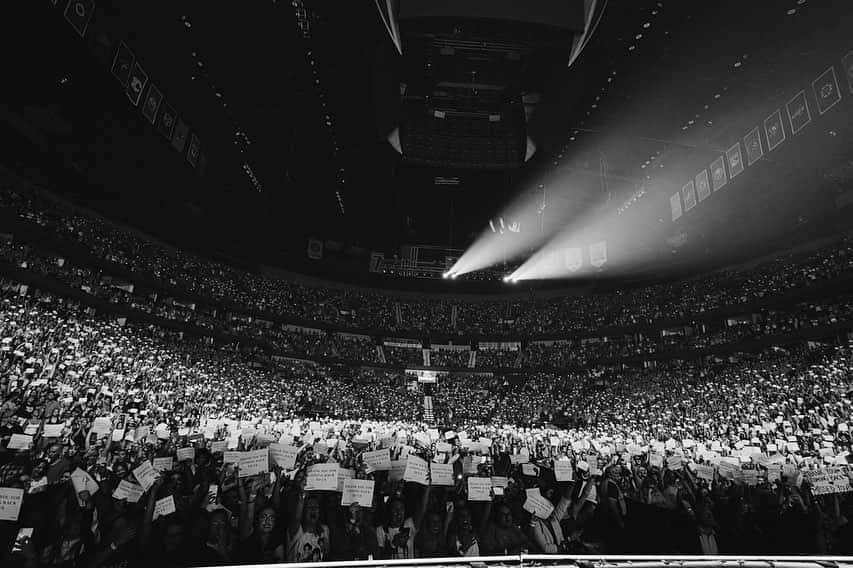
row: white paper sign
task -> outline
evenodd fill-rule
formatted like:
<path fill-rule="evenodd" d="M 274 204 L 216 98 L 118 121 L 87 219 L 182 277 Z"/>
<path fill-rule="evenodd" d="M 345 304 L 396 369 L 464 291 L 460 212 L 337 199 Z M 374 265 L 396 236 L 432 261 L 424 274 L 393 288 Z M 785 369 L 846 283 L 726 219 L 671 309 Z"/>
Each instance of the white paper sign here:
<path fill-rule="evenodd" d="M 491 501 L 491 491 L 492 487 L 491 478 L 475 477 L 468 477 L 467 483 L 468 487 L 468 501 Z"/>
<path fill-rule="evenodd" d="M 556 460 L 554 463 L 554 469 L 555 477 L 557 482 L 568 482 L 573 481 L 573 469 L 571 461 L 561 460 Z"/>
<path fill-rule="evenodd" d="M 195 458 L 195 449 L 192 447 L 184 447 L 177 450 L 177 459 L 180 463 L 180 461 L 189 460 L 193 461 Z"/>
<path fill-rule="evenodd" d="M 83 491 L 88 491 L 91 496 L 98 492 L 99 486 L 97 483 L 88 473 L 78 467 L 71 474 L 71 480 L 75 490 L 75 493 L 79 493 Z"/>
<path fill-rule="evenodd" d="M 374 451 L 361 453 L 362 457 L 368 472 L 377 471 L 389 471 L 391 468 L 390 452 L 387 448 Z"/>
<path fill-rule="evenodd" d="M 156 519 L 161 516 L 166 516 L 175 512 L 176 510 L 174 500 L 172 495 L 168 495 L 168 496 L 158 500 L 155 503 L 153 518 Z"/>
<path fill-rule="evenodd" d="M 154 484 L 158 477 L 158 473 L 147 460 L 133 470 L 134 476 L 140 484 L 145 492 Z"/>
<path fill-rule="evenodd" d="M 526 489 L 526 499 L 523 505 L 523 509 L 527 510 L 536 516 L 542 519 L 547 519 L 553 511 L 554 507 L 547 499 L 542 496 L 538 488 Z"/>
<path fill-rule="evenodd" d="M 336 491 L 338 486 L 338 473 L 339 465 L 336 463 L 326 463 L 322 464 L 316 464 L 309 467 L 306 482 L 305 490 L 310 491 L 321 490 Z"/>
<path fill-rule="evenodd" d="M 14 488 L 0 487 L 0 521 L 17 521 L 23 499 L 24 490 L 19 488 Z"/>
<path fill-rule="evenodd" d="M 269 471 L 269 451 L 265 448 L 246 452 L 239 452 L 239 477 L 248 477 Z"/>
<path fill-rule="evenodd" d="M 453 477 L 453 464 L 445 464 L 431 463 L 431 470 L 432 484 L 435 486 L 453 486 L 455 485 Z"/>
<path fill-rule="evenodd" d="M 341 505 L 347 506 L 353 503 L 357 503 L 363 507 L 369 508 L 373 506 L 374 480 L 349 479 L 345 479 L 343 487 Z"/>
<path fill-rule="evenodd" d="M 137 503 L 141 498 L 144 492 L 143 488 L 139 485 L 125 480 L 121 480 L 118 486 L 113 493 L 112 497 L 119 500 L 126 499 L 130 503 Z"/>
<path fill-rule="evenodd" d="M 172 457 L 154 457 L 153 460 L 153 467 L 157 472 L 170 471 L 173 467 L 173 461 L 174 461 Z"/>
<path fill-rule="evenodd" d="M 298 456 L 300 448 L 297 446 L 289 445 L 285 445 L 281 443 L 271 443 L 268 448 L 270 456 L 276 464 L 286 471 L 289 471 L 295 469 L 296 460 Z"/>
<path fill-rule="evenodd" d="M 28 450 L 32 446 L 33 440 L 33 436 L 28 435 L 24 434 L 12 434 L 7 446 L 7 450 Z"/>
<path fill-rule="evenodd" d="M 64 429 L 64 424 L 45 424 L 44 427 L 43 434 L 45 438 L 57 438 L 61 437 Z"/>
<path fill-rule="evenodd" d="M 427 462 L 419 457 L 410 454 L 407 459 L 403 480 L 414 482 L 425 486 L 428 485 L 428 478 L 429 466 Z"/>

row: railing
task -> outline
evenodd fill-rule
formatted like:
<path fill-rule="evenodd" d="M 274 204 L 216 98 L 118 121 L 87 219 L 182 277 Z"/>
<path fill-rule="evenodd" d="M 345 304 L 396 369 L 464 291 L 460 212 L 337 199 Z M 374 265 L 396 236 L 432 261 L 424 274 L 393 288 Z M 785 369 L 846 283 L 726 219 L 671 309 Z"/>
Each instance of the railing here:
<path fill-rule="evenodd" d="M 271 563 L 263 566 L 279 568 L 325 568 L 415 566 L 519 566 L 593 566 L 597 568 L 660 568 L 676 566 L 680 568 L 825 568 L 829 566 L 853 567 L 853 557 L 835 556 L 748 556 L 656 555 L 565 555 L 519 554 L 520 555 L 384 560 L 317 562 L 315 563 Z M 246 568 L 259 565 L 247 565 L 237 566 L 231 565 L 231 568 Z"/>

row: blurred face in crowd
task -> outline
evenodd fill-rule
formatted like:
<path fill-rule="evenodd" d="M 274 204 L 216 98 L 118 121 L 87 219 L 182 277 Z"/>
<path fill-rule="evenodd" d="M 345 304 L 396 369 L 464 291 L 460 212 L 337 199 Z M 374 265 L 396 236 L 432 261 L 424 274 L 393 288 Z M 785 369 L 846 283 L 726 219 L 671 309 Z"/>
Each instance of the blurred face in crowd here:
<path fill-rule="evenodd" d="M 437 535 L 441 532 L 442 524 L 441 516 L 435 512 L 430 512 L 427 518 L 427 528 L 429 533 L 433 535 Z"/>
<path fill-rule="evenodd" d="M 502 528 L 508 528 L 512 526 L 512 513 L 510 509 L 506 505 L 502 505 L 498 507 L 496 519 L 497 525 Z"/>
<path fill-rule="evenodd" d="M 47 455 L 50 462 L 53 463 L 60 459 L 62 451 L 61 447 L 57 444 L 52 444 L 48 449 Z"/>
<path fill-rule="evenodd" d="M 268 507 L 264 507 L 257 516 L 257 528 L 260 533 L 267 534 L 272 532 L 276 523 L 276 514 L 273 508 Z"/>
<path fill-rule="evenodd" d="M 405 507 L 403 502 L 399 499 L 395 499 L 390 503 L 389 518 L 389 525 L 392 527 L 401 527 L 405 519 Z"/>
<path fill-rule="evenodd" d="M 303 525 L 312 528 L 316 527 L 319 523 L 320 515 L 320 501 L 315 497 L 310 497 L 306 499 L 303 508 Z"/>

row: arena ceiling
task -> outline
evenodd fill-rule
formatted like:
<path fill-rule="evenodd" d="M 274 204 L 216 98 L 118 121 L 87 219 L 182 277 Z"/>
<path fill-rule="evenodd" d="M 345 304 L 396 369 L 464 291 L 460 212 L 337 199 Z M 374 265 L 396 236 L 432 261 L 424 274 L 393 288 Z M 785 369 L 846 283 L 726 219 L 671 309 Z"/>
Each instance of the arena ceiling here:
<path fill-rule="evenodd" d="M 8 57 L 0 127 L 10 143 L 9 161 L 77 200 L 171 241 L 237 258 L 265 259 L 295 267 L 304 262 L 307 236 L 341 242 L 341 250 L 390 252 L 407 241 L 465 248 L 515 194 L 545 190 L 551 203 L 579 213 L 594 208 L 627 209 L 651 223 L 660 223 L 659 242 L 681 231 L 711 232 L 731 227 L 735 220 L 750 226 L 769 206 L 779 224 L 802 216 L 802 201 L 816 199 L 806 191 L 845 164 L 850 148 L 850 97 L 840 59 L 850 50 L 851 5 L 846 1 L 784 0 L 705 2 L 610 0 L 593 26 L 592 39 L 571 67 L 566 64 L 578 26 L 444 17 L 399 19 L 401 56 L 374 2 L 307 1 L 297 10 L 285 0 L 241 3 L 199 0 L 176 3 L 157 0 L 135 8 L 99 1 L 82 39 L 62 14 L 69 2 L 44 0 L 8 6 L 2 42 Z M 524 132 L 537 149 L 527 162 L 497 170 L 410 162 L 393 149 L 387 136 L 401 125 L 403 91 L 415 88 L 426 60 L 416 49 L 454 40 L 510 45 L 522 55 L 505 57 L 506 67 L 474 56 L 444 58 L 446 77 L 464 76 L 476 65 L 481 82 L 507 85 L 528 103 Z M 686 229 L 670 223 L 669 199 L 690 172 L 712 160 L 831 65 L 835 65 L 845 97 L 831 115 L 818 116 L 796 145 L 765 160 L 771 163 L 740 192 L 703 209 Z M 198 137 L 208 164 L 202 176 L 135 108 L 110 70 L 122 42 L 128 46 L 167 101 Z M 452 185 L 436 184 L 437 178 L 454 180 Z M 742 238 L 758 238 L 744 229 Z"/>

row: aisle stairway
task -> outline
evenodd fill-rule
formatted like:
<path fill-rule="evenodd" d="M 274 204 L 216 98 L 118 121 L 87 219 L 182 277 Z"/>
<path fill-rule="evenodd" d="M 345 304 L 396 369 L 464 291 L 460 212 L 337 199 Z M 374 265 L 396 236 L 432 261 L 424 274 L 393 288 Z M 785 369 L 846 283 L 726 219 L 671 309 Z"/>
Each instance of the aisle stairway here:
<path fill-rule="evenodd" d="M 434 420 L 433 407 L 432 396 L 424 396 L 424 400 L 423 404 L 424 408 L 424 412 L 423 417 L 425 422 L 429 424 L 433 424 Z"/>

